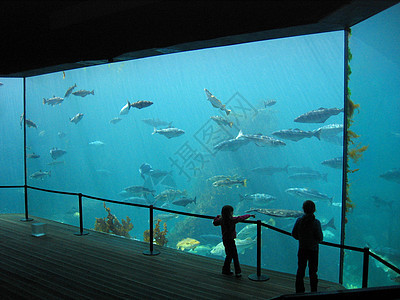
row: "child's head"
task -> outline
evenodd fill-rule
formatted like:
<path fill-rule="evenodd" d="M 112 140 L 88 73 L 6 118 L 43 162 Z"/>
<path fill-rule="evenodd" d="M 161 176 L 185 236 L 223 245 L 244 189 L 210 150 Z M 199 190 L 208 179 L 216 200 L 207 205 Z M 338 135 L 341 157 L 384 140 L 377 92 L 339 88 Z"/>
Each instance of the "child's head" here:
<path fill-rule="evenodd" d="M 316 210 L 315 204 L 314 202 L 310 200 L 306 200 L 303 204 L 303 210 L 305 214 L 313 214 Z"/>
<path fill-rule="evenodd" d="M 231 218 L 233 214 L 233 207 L 229 205 L 225 205 L 225 207 L 224 205 L 221 211 L 221 215 L 223 219 L 227 220 Z"/>

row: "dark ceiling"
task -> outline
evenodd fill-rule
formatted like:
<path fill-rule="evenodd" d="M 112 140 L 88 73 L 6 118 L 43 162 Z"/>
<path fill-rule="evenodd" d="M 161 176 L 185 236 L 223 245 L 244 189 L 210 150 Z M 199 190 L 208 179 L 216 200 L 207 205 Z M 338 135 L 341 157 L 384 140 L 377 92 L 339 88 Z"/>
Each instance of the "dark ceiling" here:
<path fill-rule="evenodd" d="M 0 8 L 1 47 L 0 76 L 27 76 L 110 62 L 174 52 L 274 38 L 344 29 L 357 23 L 399 2 L 395 1 L 376 0 L 320 1 L 315 0 L 301 1 L 279 0 L 271 1 L 223 1 L 213 0 L 175 1 L 129 0 L 99 1 L 21 1 L 1 1 Z"/>

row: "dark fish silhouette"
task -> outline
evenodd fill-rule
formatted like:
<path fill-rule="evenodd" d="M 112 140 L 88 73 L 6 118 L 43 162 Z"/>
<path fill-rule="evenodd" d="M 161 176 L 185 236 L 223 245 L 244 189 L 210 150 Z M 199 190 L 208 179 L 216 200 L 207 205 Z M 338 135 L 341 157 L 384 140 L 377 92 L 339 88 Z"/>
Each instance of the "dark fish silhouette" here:
<path fill-rule="evenodd" d="M 142 100 L 143 101 L 138 101 L 134 103 L 132 103 L 131 102 L 130 107 L 134 107 L 140 109 L 150 106 L 154 103 L 150 101 L 146 101 Z"/>

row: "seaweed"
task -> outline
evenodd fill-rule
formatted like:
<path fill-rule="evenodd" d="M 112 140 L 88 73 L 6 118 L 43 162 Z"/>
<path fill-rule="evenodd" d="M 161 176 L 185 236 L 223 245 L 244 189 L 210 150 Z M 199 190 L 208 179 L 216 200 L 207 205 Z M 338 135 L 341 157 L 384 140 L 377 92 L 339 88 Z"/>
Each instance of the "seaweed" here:
<path fill-rule="evenodd" d="M 106 217 L 102 218 L 96 218 L 95 225 L 94 229 L 97 231 L 114 234 L 128 238 L 130 238 L 129 231 L 133 230 L 133 223 L 132 225 L 131 220 L 127 215 L 126 220 L 126 222 L 123 218 L 120 222 L 115 215 L 111 214 L 111 209 L 107 207 L 106 206 L 105 201 L 104 203 L 104 207 L 106 211 L 108 214 Z"/>
<path fill-rule="evenodd" d="M 349 129 L 354 123 L 353 117 L 356 110 L 360 114 L 360 105 L 353 102 L 351 98 L 351 90 L 348 85 L 350 81 L 350 76 L 352 72 L 350 66 L 350 62 L 353 58 L 349 45 L 349 37 L 351 36 L 351 32 L 350 28 L 347 28 L 347 58 L 346 73 L 347 84 L 346 103 L 345 101 L 346 109 L 346 119 L 347 123 L 346 130 L 347 135 L 346 138 L 347 156 L 346 173 L 348 174 L 357 172 L 360 169 L 350 169 L 349 164 L 350 159 L 356 164 L 363 156 L 364 152 L 368 149 L 368 145 L 361 145 L 361 143 L 356 144 L 356 140 L 361 136 Z M 346 176 L 346 187 L 346 196 L 345 211 L 346 213 L 354 209 L 354 204 L 350 198 L 349 194 L 350 188 L 350 184 L 348 180 L 348 176 Z M 350 149 L 349 147 L 350 145 L 354 146 Z"/>
<path fill-rule="evenodd" d="M 161 220 L 159 219 L 158 219 L 153 231 L 153 243 L 154 243 L 160 246 L 163 246 L 167 244 L 168 240 L 166 237 L 167 232 L 168 232 L 166 223 L 164 221 L 163 230 L 162 232 L 160 229 L 160 224 Z M 145 243 L 150 241 L 150 230 L 145 230 L 143 234 Z"/>

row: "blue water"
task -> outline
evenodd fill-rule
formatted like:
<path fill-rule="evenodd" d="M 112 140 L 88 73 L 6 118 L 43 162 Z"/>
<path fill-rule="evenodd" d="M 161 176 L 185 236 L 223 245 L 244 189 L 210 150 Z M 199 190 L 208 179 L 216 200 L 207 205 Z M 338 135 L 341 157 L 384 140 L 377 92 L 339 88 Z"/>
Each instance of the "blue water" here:
<path fill-rule="evenodd" d="M 288 188 L 300 187 L 312 188 L 333 198 L 333 206 L 326 201 L 318 201 L 316 216 L 324 224 L 334 217 L 337 230 L 329 227 L 324 233 L 326 241 L 338 243 L 340 239 L 342 185 L 342 171 L 324 166 L 320 162 L 343 155 L 342 143 L 333 143 L 311 137 L 296 142 L 285 139 L 286 147 L 258 147 L 251 142 L 234 152 L 215 152 L 213 147 L 218 141 L 236 137 L 241 129 L 244 134 L 261 133 L 270 137 L 274 131 L 292 128 L 311 130 L 330 124 L 343 124 L 344 113 L 331 117 L 323 124 L 294 123 L 293 119 L 302 114 L 321 107 L 343 108 L 344 32 L 334 32 L 266 41 L 159 56 L 26 78 L 27 118 L 37 123 L 37 128 L 27 128 L 27 153 L 39 154 L 40 158 L 27 160 L 28 185 L 37 187 L 85 194 L 109 199 L 124 200 L 120 193 L 128 186 L 145 184 L 137 169 L 144 163 L 148 163 L 155 169 L 170 171 L 178 189 L 187 193 L 188 197 L 197 199 L 197 203 L 183 207 L 167 203 L 170 209 L 209 215 L 219 215 L 222 206 L 228 204 L 234 207 L 237 216 L 255 205 L 249 202 L 239 202 L 239 195 L 261 193 L 270 194 L 278 199 L 262 207 L 268 208 L 300 210 L 303 201 L 285 192 Z M 0 175 L 0 184 L 23 184 L 22 150 L 23 132 L 19 126 L 19 117 L 23 109 L 20 101 L 14 103 L 9 99 L 22 99 L 22 81 L 18 79 L 1 79 L 0 93 L 8 101 L 2 102 L 2 140 L 13 145 L 10 149 L 2 142 L 1 161 L 8 171 Z M 297 266 L 297 240 L 263 229 L 262 251 L 262 267 L 295 274 Z M 187 237 L 199 240 L 201 245 L 193 253 L 222 258 L 209 253 L 218 241 L 205 240 L 204 234 L 220 235 L 219 228 L 213 227 L 211 221 L 181 216 L 167 222 L 168 247 L 176 248 L 176 243 Z M 77 226 L 77 196 L 66 196 L 28 190 L 30 214 L 48 218 Z M 131 217 L 134 227 L 129 235 L 143 241 L 143 233 L 148 227 L 148 209 L 106 204 L 119 220 Z M 255 174 L 251 169 L 268 166 L 281 167 L 307 167 L 327 175 L 327 181 L 297 181 L 287 178 L 293 171 L 264 175 Z M 339 253 L 337 249 L 321 246 L 319 275 L 322 279 L 337 281 L 339 270 Z M 368 197 L 361 192 L 353 198 L 360 210 L 355 210 L 348 218 L 346 244 L 364 247 L 366 240 L 354 238 L 356 230 L 367 225 L 367 220 L 358 223 L 356 216 L 368 213 L 368 205 L 360 204 L 358 199 Z M 362 183 L 357 191 L 365 191 L 365 183 L 371 173 L 384 171 L 394 165 L 393 157 L 383 165 L 366 154 L 360 166 L 366 171 L 353 174 Z M 226 114 L 209 103 L 203 89 L 206 88 L 233 111 L 228 118 L 234 124 L 232 128 L 219 126 L 209 117 Z M 141 120 L 151 118 L 171 122 L 173 126 L 184 130 L 186 134 L 170 139 L 153 132 L 153 128 Z M 95 219 L 107 216 L 102 202 L 84 198 L 84 227 L 94 228 Z M 21 203 L 23 194 L 18 191 L 1 190 L 2 212 L 23 212 L 23 206 L 11 203 Z M 367 152 L 387 150 L 376 135 L 371 130 L 388 130 L 385 124 L 377 122 L 376 127 L 365 131 L 365 126 L 354 125 L 355 131 L 362 133 L 360 142 L 370 144 L 379 141 L 380 148 L 370 147 Z M 216 175 L 235 175 L 247 180 L 247 187 L 215 188 L 208 179 Z M 67 89 L 75 84 L 79 89 L 94 90 L 94 94 L 83 97 L 71 95 L 58 106 L 43 105 L 43 98 L 63 97 Z M 295 220 L 273 218 L 257 213 L 257 218 L 288 231 L 292 229 Z M 132 102 L 143 100 L 152 101 L 154 105 L 141 109 L 131 108 L 129 114 L 120 116 L 119 112 L 128 100 Z M 358 286 L 360 266 L 349 263 L 347 275 L 348 286 Z M 240 263 L 256 265 L 256 248 L 254 244 L 240 255 Z M 53 160 L 48 152 L 54 147 L 68 152 L 56 160 L 64 163 L 57 165 L 49 165 Z M 353 68 L 352 80 L 353 98 L 356 97 L 356 79 L 365 76 L 366 72 Z M 50 176 L 40 180 L 28 177 L 39 170 L 52 172 Z M 381 111 L 380 117 L 393 120 L 398 126 L 398 114 L 391 114 L 392 105 L 387 114 Z M 394 97 L 395 81 L 385 91 L 385 103 Z M 354 62 L 363 65 L 366 58 L 353 49 Z M 78 113 L 84 113 L 82 120 L 77 125 L 68 120 Z M 159 194 L 170 187 L 157 183 L 151 187 Z M 386 193 L 398 192 L 397 184 L 391 183 Z M 265 108 L 263 102 L 272 99 L 277 101 L 275 105 Z M 366 102 L 381 108 L 381 102 L 376 102 L 377 96 Z M 363 117 L 371 113 L 365 105 L 360 104 Z M 115 116 L 123 119 L 117 124 L 108 123 Z M 387 138 L 382 143 L 390 142 L 393 147 L 399 147 L 393 139 Z M 363 79 L 359 83 L 359 93 L 365 92 Z M 97 147 L 88 143 L 99 141 L 105 144 Z M 355 27 L 352 42 L 356 41 L 357 31 Z M 161 201 L 157 201 L 156 206 L 167 205 Z M 245 225 L 237 225 L 238 233 Z M 60 138 L 58 132 L 63 132 L 65 137 Z M 398 66 L 389 72 L 398 70 Z"/>

